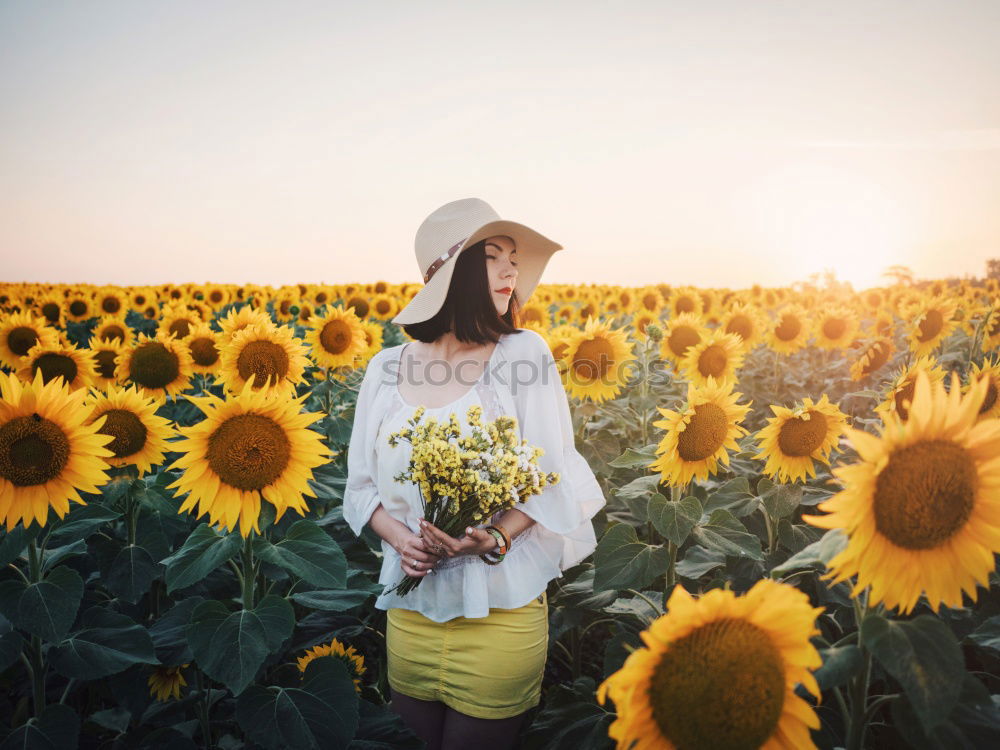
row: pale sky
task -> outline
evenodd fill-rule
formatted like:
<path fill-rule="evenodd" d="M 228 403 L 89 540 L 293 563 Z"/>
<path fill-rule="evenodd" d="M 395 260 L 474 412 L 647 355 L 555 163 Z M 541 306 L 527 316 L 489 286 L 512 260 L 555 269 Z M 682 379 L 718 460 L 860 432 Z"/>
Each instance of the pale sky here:
<path fill-rule="evenodd" d="M 73 2 L 0 0 L 0 280 L 134 284 L 193 281 L 273 283 L 419 280 L 412 240 L 421 220 L 446 201 L 475 196 L 565 246 L 550 261 L 541 282 L 639 284 L 654 282 L 738 287 L 788 284 L 828 267 L 857 285 L 876 284 L 886 265 L 903 262 L 922 278 L 983 273 L 986 259 L 1000 255 L 1000 3 L 995 0 L 766 0 L 503 2 Z"/>

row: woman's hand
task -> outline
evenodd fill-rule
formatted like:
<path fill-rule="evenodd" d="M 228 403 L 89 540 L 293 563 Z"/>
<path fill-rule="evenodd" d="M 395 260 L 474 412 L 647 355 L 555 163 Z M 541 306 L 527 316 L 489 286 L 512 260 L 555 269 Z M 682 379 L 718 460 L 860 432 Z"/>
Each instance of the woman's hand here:
<path fill-rule="evenodd" d="M 396 549 L 401 558 L 401 568 L 406 575 L 418 578 L 423 577 L 432 572 L 434 567 L 441 560 L 441 554 L 434 551 L 430 548 L 430 542 L 420 535 L 409 532 Z"/>
<path fill-rule="evenodd" d="M 445 555 L 450 558 L 460 555 L 480 555 L 495 549 L 498 545 L 496 539 L 489 533 L 483 529 L 469 527 L 466 534 L 458 540 L 439 529 L 425 519 L 421 519 L 420 523 L 422 532 L 431 550 L 438 554 Z"/>

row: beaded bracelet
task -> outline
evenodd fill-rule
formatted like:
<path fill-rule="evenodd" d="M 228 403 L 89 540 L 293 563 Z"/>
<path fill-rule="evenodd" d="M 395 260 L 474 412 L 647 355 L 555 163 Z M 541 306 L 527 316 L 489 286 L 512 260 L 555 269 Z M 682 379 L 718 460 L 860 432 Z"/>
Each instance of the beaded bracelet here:
<path fill-rule="evenodd" d="M 491 535 L 497 540 L 499 552 L 496 550 L 491 550 L 479 556 L 488 564 L 494 565 L 502 562 L 506 554 L 507 550 L 506 540 L 502 532 L 492 526 L 488 526 L 484 530 Z"/>

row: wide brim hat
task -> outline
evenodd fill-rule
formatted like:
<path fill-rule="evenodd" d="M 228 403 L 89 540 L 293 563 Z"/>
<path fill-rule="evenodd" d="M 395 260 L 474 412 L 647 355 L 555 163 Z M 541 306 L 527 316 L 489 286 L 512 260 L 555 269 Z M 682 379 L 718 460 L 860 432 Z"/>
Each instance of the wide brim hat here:
<path fill-rule="evenodd" d="M 517 276 L 515 287 L 520 303 L 524 304 L 532 294 L 552 254 L 564 247 L 521 223 L 501 218 L 489 204 L 479 198 L 467 198 L 445 204 L 427 217 L 418 229 L 415 239 L 416 259 L 425 283 L 423 287 L 391 321 L 398 324 L 411 324 L 428 320 L 440 310 L 446 298 L 458 256 L 465 248 L 491 236 L 506 235 L 514 241 L 517 254 Z"/>

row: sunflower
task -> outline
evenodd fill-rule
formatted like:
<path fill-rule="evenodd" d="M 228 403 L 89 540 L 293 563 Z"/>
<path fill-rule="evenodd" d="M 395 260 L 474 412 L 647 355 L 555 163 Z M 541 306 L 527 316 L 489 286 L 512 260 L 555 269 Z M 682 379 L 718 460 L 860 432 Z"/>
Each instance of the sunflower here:
<path fill-rule="evenodd" d="M 80 322 L 88 320 L 96 315 L 96 312 L 90 295 L 79 293 L 74 293 L 67 298 L 63 304 L 63 310 L 67 319 L 75 322 Z"/>
<path fill-rule="evenodd" d="M 132 289 L 129 299 L 131 309 L 141 312 L 150 307 L 156 307 L 158 300 L 156 291 L 149 288 L 141 287 Z"/>
<path fill-rule="evenodd" d="M 656 313 L 641 310 L 632 317 L 631 324 L 632 329 L 636 338 L 645 341 L 648 337 L 646 331 L 647 326 L 651 323 L 659 324 L 660 320 Z"/>
<path fill-rule="evenodd" d="M 206 303 L 214 310 L 219 310 L 231 301 L 231 295 L 227 288 L 218 284 L 208 285 L 205 291 L 204 296 Z"/>
<path fill-rule="evenodd" d="M 220 364 L 220 346 L 221 334 L 214 331 L 208 323 L 203 322 L 191 329 L 189 336 L 185 342 L 191 355 L 192 361 L 192 371 L 196 373 L 211 374 L 218 372 Z"/>
<path fill-rule="evenodd" d="M 87 410 L 85 404 L 86 390 L 70 390 L 60 378 L 45 383 L 39 371 L 30 383 L 23 383 L 14 375 L 0 373 L 0 520 L 10 532 L 19 520 L 28 527 L 34 518 L 40 526 L 46 525 L 49 507 L 62 519 L 69 510 L 69 500 L 86 505 L 77 490 L 99 494 L 99 487 L 108 481 L 106 458 L 113 454 L 106 446 L 113 438 L 99 433 L 101 423 L 86 425 Z"/>
<path fill-rule="evenodd" d="M 85 388 L 95 383 L 97 377 L 96 366 L 88 350 L 78 348 L 73 344 L 63 341 L 57 341 L 55 345 L 48 346 L 42 343 L 35 344 L 21 360 L 18 375 L 26 382 L 31 382 L 39 372 L 46 383 L 61 376 L 72 390 Z"/>
<path fill-rule="evenodd" d="M 52 293 L 41 296 L 34 304 L 38 314 L 50 325 L 59 327 L 63 322 L 63 308 L 64 298 L 60 295 Z"/>
<path fill-rule="evenodd" d="M 361 677 L 366 671 L 363 656 L 352 646 L 345 647 L 343 643 L 334 637 L 329 644 L 321 644 L 307 650 L 304 656 L 297 658 L 298 667 L 301 673 L 305 672 L 308 664 L 318 657 L 328 656 L 332 658 L 337 658 L 343 661 L 349 672 L 352 676 L 356 692 L 361 693 Z"/>
<path fill-rule="evenodd" d="M 963 606 L 962 591 L 976 601 L 978 583 L 989 588 L 989 575 L 995 568 L 994 555 L 1000 551 L 1000 431 L 1000 419 L 976 420 L 990 383 L 983 377 L 962 397 L 957 373 L 952 373 L 950 392 L 946 392 L 942 381 L 932 382 L 925 371 L 918 372 L 908 421 L 889 411 L 880 437 L 848 427 L 847 433 L 861 460 L 833 470 L 845 489 L 816 507 L 829 513 L 823 516 L 803 516 L 804 521 L 825 529 L 842 528 L 848 537 L 848 546 L 828 563 L 829 572 L 823 577 L 835 584 L 857 574 L 853 597 L 870 585 L 869 603 L 881 603 L 909 614 L 923 593 L 935 614 L 941 604 L 958 609 Z"/>
<path fill-rule="evenodd" d="M 672 485 L 687 485 L 693 477 L 704 479 L 718 471 L 719 462 L 727 466 L 729 462 L 728 450 L 739 450 L 736 439 L 748 433 L 739 423 L 750 409 L 750 404 L 736 404 L 742 394 L 732 391 L 734 383 L 718 384 L 710 377 L 704 387 L 689 382 L 686 401 L 677 412 L 657 407 L 665 419 L 653 421 L 653 425 L 667 430 L 656 449 L 658 458 L 649 465 L 650 470 L 661 471 L 662 482 Z"/>
<path fill-rule="evenodd" d="M 944 381 L 945 372 L 933 357 L 920 357 L 907 368 L 903 369 L 892 381 L 889 386 L 884 400 L 873 410 L 885 421 L 888 413 L 895 412 L 898 417 L 904 420 L 908 418 L 909 404 L 914 394 L 916 376 L 919 371 L 925 371 L 933 382 Z"/>
<path fill-rule="evenodd" d="M 192 331 L 202 320 L 198 314 L 182 306 L 174 306 L 163 311 L 158 330 L 163 332 L 167 335 L 171 335 L 178 340 L 186 340 Z"/>
<path fill-rule="evenodd" d="M 167 701 L 171 696 L 175 699 L 180 699 L 180 688 L 188 684 L 181 673 L 182 669 L 186 668 L 190 665 L 186 663 L 179 666 L 158 665 L 154 667 L 147 681 L 150 688 L 150 695 L 163 702 Z"/>
<path fill-rule="evenodd" d="M 744 355 L 743 341 L 737 334 L 720 332 L 716 330 L 703 337 L 699 343 L 689 347 L 686 354 L 680 361 L 680 368 L 687 379 L 701 386 L 706 385 L 710 376 L 720 385 L 736 381 L 736 370 L 742 366 Z"/>
<path fill-rule="evenodd" d="M 697 315 L 685 313 L 672 318 L 664 324 L 665 329 L 664 334 L 660 347 L 660 353 L 662 358 L 678 364 L 687 352 L 688 348 L 699 343 L 703 338 L 709 334 L 709 330 Z"/>
<path fill-rule="evenodd" d="M 888 311 L 883 311 L 878 313 L 869 327 L 871 334 L 888 338 L 893 338 L 896 328 L 895 320 L 892 313 Z"/>
<path fill-rule="evenodd" d="M 534 301 L 529 301 L 522 306 L 518 313 L 518 325 L 521 327 L 530 327 L 536 330 L 540 330 L 547 329 L 550 324 L 550 316 L 548 310 L 542 305 Z"/>
<path fill-rule="evenodd" d="M 691 287 L 683 287 L 672 290 L 666 304 L 672 317 L 678 317 L 684 314 L 690 314 L 700 318 L 703 311 L 704 301 L 702 297 L 697 290 Z"/>
<path fill-rule="evenodd" d="M 216 320 L 222 331 L 222 343 L 227 343 L 235 334 L 252 325 L 261 325 L 266 326 L 273 325 L 271 318 L 266 312 L 252 308 L 248 305 L 244 305 L 237 310 L 231 309 L 226 317 Z"/>
<path fill-rule="evenodd" d="M 645 645 L 631 652 L 622 667 L 598 686 L 595 698 L 603 705 L 610 696 L 618 716 L 608 729 L 619 749 L 632 747 L 671 750 L 678 748 L 815 748 L 809 730 L 821 728 L 819 718 L 808 702 L 795 693 L 799 683 L 819 701 L 822 694 L 813 673 L 823 662 L 809 638 L 821 634 L 814 621 L 824 608 L 811 606 L 807 595 L 789 585 L 766 579 L 756 582 L 743 597 L 724 589 L 712 589 L 696 600 L 679 584 L 673 588 L 666 609 L 640 636 Z"/>
<path fill-rule="evenodd" d="M 118 384 L 116 359 L 124 348 L 113 341 L 109 342 L 103 342 L 92 339 L 91 344 L 88 350 L 95 365 L 95 375 L 93 386 L 104 389 L 111 384 Z"/>
<path fill-rule="evenodd" d="M 767 345 L 774 351 L 780 354 L 792 354 L 805 346 L 810 336 L 810 327 L 807 322 L 806 312 L 800 305 L 790 304 L 778 311 L 776 318 L 768 328 L 765 337 Z"/>
<path fill-rule="evenodd" d="M 205 415 L 205 419 L 190 427 L 180 429 L 183 439 L 171 447 L 183 454 L 170 468 L 183 470 L 183 475 L 166 488 L 176 489 L 175 497 L 188 493 L 178 512 L 190 511 L 198 504 L 198 518 L 208 513 L 212 524 L 220 523 L 231 531 L 238 527 L 244 539 L 252 529 L 260 534 L 259 517 L 262 497 L 276 507 L 276 523 L 290 507 L 303 516 L 308 509 L 303 495 L 315 496 L 308 484 L 313 469 L 329 461 L 332 452 L 322 443 L 322 435 L 308 427 L 323 417 L 322 413 L 301 412 L 302 403 L 308 394 L 298 397 L 255 391 L 248 382 L 238 394 L 223 400 L 213 394 L 189 398 Z"/>
<path fill-rule="evenodd" d="M 890 338 L 880 337 L 866 345 L 850 367 L 850 376 L 852 380 L 857 381 L 875 373 L 888 362 L 895 350 L 895 346 Z"/>
<path fill-rule="evenodd" d="M 804 398 L 802 404 L 793 409 L 775 405 L 770 407 L 775 416 L 768 418 L 768 425 L 760 430 L 756 435 L 759 453 L 752 458 L 767 460 L 763 473 L 779 482 L 793 482 L 815 476 L 814 458 L 829 465 L 829 453 L 837 444 L 847 425 L 847 416 L 823 394 L 819 401 L 815 403 L 808 397 Z"/>
<path fill-rule="evenodd" d="M 294 321 L 299 311 L 300 300 L 298 294 L 286 291 L 282 293 L 274 300 L 273 309 L 275 319 L 280 323 L 288 323 Z"/>
<path fill-rule="evenodd" d="M 969 377 L 970 383 L 965 390 L 970 390 L 974 382 L 981 378 L 989 379 L 989 385 L 978 415 L 978 420 L 1000 417 L 1000 399 L 998 399 L 998 386 L 1000 386 L 1000 360 L 988 359 L 981 366 L 973 362 Z"/>
<path fill-rule="evenodd" d="M 995 305 L 988 308 L 984 314 L 985 318 L 983 325 L 983 338 L 982 349 L 987 352 L 1000 347 L 1000 305 Z"/>
<path fill-rule="evenodd" d="M 175 396 L 181 393 L 189 386 L 192 369 L 192 358 L 187 346 L 173 337 L 160 332 L 154 338 L 140 333 L 135 344 L 129 348 L 123 348 L 114 361 L 119 381 L 123 383 L 130 382 L 140 387 L 147 396 L 156 397 L 161 405 L 166 401 L 167 396 Z"/>
<path fill-rule="evenodd" d="M 815 344 L 818 348 L 831 350 L 845 349 L 853 339 L 860 327 L 860 321 L 856 313 L 847 307 L 842 305 L 828 308 L 824 306 L 824 310 L 819 316 L 814 329 Z"/>
<path fill-rule="evenodd" d="M 636 298 L 638 309 L 654 314 L 657 318 L 660 314 L 664 307 L 664 300 L 659 290 L 654 286 L 648 286 L 638 289 Z"/>
<path fill-rule="evenodd" d="M 910 347 L 916 357 L 930 355 L 946 337 L 957 327 L 958 323 L 955 319 L 957 304 L 955 300 L 941 296 L 929 298 L 909 308 L 907 313 L 911 327 L 908 338 Z"/>
<path fill-rule="evenodd" d="M 629 342 L 623 329 L 613 329 L 609 324 L 589 317 L 584 329 L 575 333 L 565 349 L 561 368 L 557 362 L 557 368 L 564 370 L 563 381 L 570 395 L 581 400 L 589 399 L 597 403 L 618 396 L 631 374 L 634 365 L 633 344 Z"/>
<path fill-rule="evenodd" d="M 139 477 L 151 471 L 152 467 L 161 463 L 168 448 L 167 441 L 176 435 L 168 420 L 155 414 L 158 404 L 155 398 L 145 397 L 133 386 L 125 388 L 112 385 L 103 391 L 93 389 L 88 402 L 90 413 L 86 423 L 91 424 L 102 417 L 106 418 L 98 431 L 102 434 L 111 436 L 113 440 L 107 447 L 114 455 L 106 460 L 114 467 L 130 465 L 137 466 Z"/>
<path fill-rule="evenodd" d="M 304 372 L 309 363 L 304 345 L 294 337 L 291 329 L 270 324 L 266 326 L 252 325 L 237 333 L 228 344 L 223 345 L 220 354 L 220 368 L 219 375 L 230 392 L 236 392 L 242 389 L 250 377 L 254 375 L 254 389 L 269 392 L 293 393 L 296 384 L 302 381 Z"/>
<path fill-rule="evenodd" d="M 123 318 L 108 315 L 101 318 L 92 335 L 91 341 L 110 342 L 114 342 L 123 346 L 130 346 L 134 340 L 134 333 L 130 327 L 126 324 Z"/>
<path fill-rule="evenodd" d="M 379 322 L 371 320 L 362 320 L 361 324 L 366 340 L 366 349 L 361 356 L 361 361 L 366 362 L 379 351 L 383 348 L 384 338 L 384 328 Z"/>
<path fill-rule="evenodd" d="M 331 306 L 323 316 L 314 318 L 304 340 L 310 347 L 310 354 L 313 360 L 318 366 L 328 368 L 353 367 L 357 357 L 366 351 L 368 346 L 361 320 L 349 309 Z"/>
<path fill-rule="evenodd" d="M 739 302 L 732 306 L 728 312 L 722 314 L 720 321 L 720 329 L 726 333 L 736 334 L 742 339 L 744 351 L 750 352 L 762 339 L 766 323 L 758 309 L 751 305 Z"/>
<path fill-rule="evenodd" d="M 55 330 L 47 325 L 45 319 L 29 313 L 14 313 L 0 320 L 0 362 L 10 368 L 16 369 L 22 366 L 21 358 L 27 354 L 29 350 L 39 344 L 48 347 L 58 345 L 58 338 Z"/>
<path fill-rule="evenodd" d="M 103 316 L 109 316 L 123 319 L 128 309 L 128 302 L 127 298 L 120 289 L 113 287 L 104 287 L 97 292 L 94 299 L 96 308 L 95 314 Z"/>
<path fill-rule="evenodd" d="M 370 303 L 370 315 L 375 318 L 381 320 L 388 320 L 395 316 L 399 310 L 398 304 L 394 297 L 386 293 L 381 293 L 373 296 Z"/>

